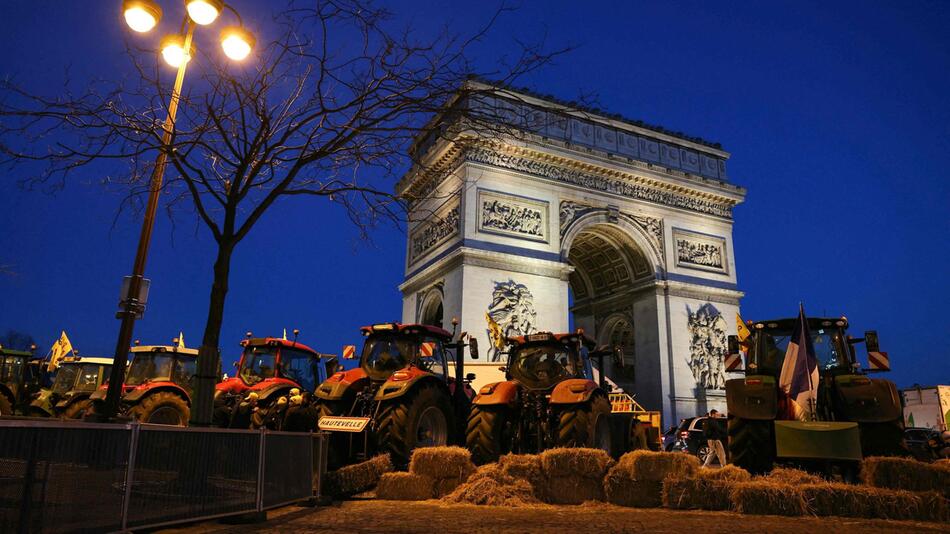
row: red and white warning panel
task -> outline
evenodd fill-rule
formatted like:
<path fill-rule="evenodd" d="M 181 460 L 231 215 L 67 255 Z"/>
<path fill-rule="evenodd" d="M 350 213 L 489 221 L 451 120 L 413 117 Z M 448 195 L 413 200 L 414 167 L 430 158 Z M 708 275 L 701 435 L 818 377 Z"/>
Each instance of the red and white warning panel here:
<path fill-rule="evenodd" d="M 726 371 L 736 371 L 741 370 L 742 366 L 742 352 L 739 353 L 727 354 L 725 358 L 725 367 Z"/>
<path fill-rule="evenodd" d="M 343 347 L 342 354 L 343 359 L 355 359 L 355 352 L 356 348 L 355 345 L 348 345 Z"/>
<path fill-rule="evenodd" d="M 889 357 L 887 352 L 868 352 L 869 370 L 888 371 L 890 370 Z"/>
<path fill-rule="evenodd" d="M 435 351 L 436 344 L 433 342 L 424 342 L 420 344 L 420 357 L 425 358 L 432 357 Z"/>

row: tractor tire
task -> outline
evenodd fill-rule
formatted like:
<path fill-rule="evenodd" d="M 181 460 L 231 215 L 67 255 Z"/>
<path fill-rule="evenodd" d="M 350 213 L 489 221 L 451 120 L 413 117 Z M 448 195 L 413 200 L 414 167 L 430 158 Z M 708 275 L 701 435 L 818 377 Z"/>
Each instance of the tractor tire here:
<path fill-rule="evenodd" d="M 71 403 L 62 414 L 61 418 L 68 419 L 81 419 L 85 416 L 87 411 L 92 406 L 92 401 L 88 399 L 81 400 Z"/>
<path fill-rule="evenodd" d="M 771 420 L 751 420 L 734 417 L 730 417 L 728 421 L 728 446 L 731 463 L 748 471 L 753 474 L 763 474 L 771 471 L 775 458 L 775 447 Z"/>
<path fill-rule="evenodd" d="M 607 399 L 601 396 L 597 396 L 587 402 L 579 404 L 566 406 L 561 412 L 555 442 L 557 447 L 578 447 L 599 448 L 611 454 L 610 424 L 608 419 L 611 412 L 611 406 Z"/>
<path fill-rule="evenodd" d="M 455 426 L 453 409 L 447 394 L 434 385 L 421 385 L 414 391 L 389 401 L 382 402 L 380 407 L 376 432 L 376 439 L 379 452 L 390 454 L 393 464 L 399 468 L 408 465 L 412 450 L 419 446 L 446 446 L 454 440 L 452 434 Z"/>
<path fill-rule="evenodd" d="M 506 427 L 510 418 L 509 409 L 505 406 L 475 406 L 471 409 L 466 428 L 466 446 L 471 452 L 473 462 L 477 465 L 494 462 L 502 455 L 508 453 L 511 447 L 511 439 L 506 431 Z"/>
<path fill-rule="evenodd" d="M 187 426 L 190 416 L 190 408 L 185 400 L 177 394 L 167 391 L 162 391 L 148 395 L 130 410 L 129 414 L 141 423 L 162 424 L 176 426 Z"/>
<path fill-rule="evenodd" d="M 877 423 L 859 423 L 860 436 L 862 453 L 864 457 L 875 456 L 910 456 L 910 452 L 907 448 L 904 439 L 904 428 L 900 419 L 889 422 Z"/>
<path fill-rule="evenodd" d="M 4 395 L 0 393 L 0 416 L 9 416 L 13 415 L 13 410 L 12 405 L 8 398 Z"/>

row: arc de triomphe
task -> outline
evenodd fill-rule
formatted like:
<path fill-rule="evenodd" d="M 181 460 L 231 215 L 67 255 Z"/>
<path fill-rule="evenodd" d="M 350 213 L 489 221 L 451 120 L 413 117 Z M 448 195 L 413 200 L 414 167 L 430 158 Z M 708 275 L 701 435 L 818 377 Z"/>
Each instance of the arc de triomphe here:
<path fill-rule="evenodd" d="M 403 296 L 403 321 L 447 325 L 451 317 L 460 317 L 462 329 L 478 337 L 482 358 L 467 365 L 477 376 L 475 386 L 502 379 L 502 356 L 491 348 L 488 316 L 508 335 L 582 328 L 600 343 L 624 347 L 626 364 L 622 370 L 609 367 L 606 375 L 650 409 L 662 409 L 665 424 L 715 408 L 724 411 L 726 334 L 735 333 L 739 301 L 732 238 L 732 208 L 743 200 L 746 190 L 729 182 L 725 164 L 729 154 L 706 142 L 635 123 L 572 109 L 528 94 L 511 92 L 491 98 L 493 105 L 510 110 L 519 135 L 500 135 L 475 141 L 445 136 L 416 144 L 422 158 L 446 171 L 437 173 L 410 172 L 397 186 L 397 192 L 419 198 L 411 207 L 405 281 L 400 286 Z"/>

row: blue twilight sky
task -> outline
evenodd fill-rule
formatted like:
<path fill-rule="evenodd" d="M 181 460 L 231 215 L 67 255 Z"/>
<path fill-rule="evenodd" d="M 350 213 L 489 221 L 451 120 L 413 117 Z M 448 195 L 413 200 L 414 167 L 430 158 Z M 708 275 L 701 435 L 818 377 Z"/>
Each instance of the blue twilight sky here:
<path fill-rule="evenodd" d="M 793 316 L 801 299 L 809 315 L 846 314 L 857 332 L 876 327 L 891 358 L 897 385 L 950 383 L 950 284 L 947 279 L 950 262 L 950 1 L 828 2 L 523 1 L 517 11 L 503 18 L 477 52 L 480 63 L 489 67 L 518 39 L 545 37 L 552 46 L 576 45 L 578 49 L 522 84 L 567 99 L 595 91 L 601 108 L 721 143 L 733 155 L 728 165 L 732 181 L 748 188 L 747 201 L 736 209 L 734 238 L 744 317 Z M 237 343 L 247 329 L 261 336 L 300 327 L 302 341 L 327 352 L 356 340 L 359 324 L 400 318 L 405 235 L 397 228 L 379 227 L 372 243 L 363 243 L 337 207 L 326 202 L 294 199 L 279 202 L 236 251 L 221 343 L 226 361 L 238 355 Z M 18 171 L 0 174 L 0 265 L 14 274 L 0 274 L 0 334 L 11 328 L 32 334 L 46 348 L 64 327 L 83 354 L 110 354 L 119 324 L 114 318 L 120 278 L 130 271 L 140 221 L 126 213 L 115 219 L 120 195 L 97 186 L 99 177 L 88 171 L 55 195 L 17 188 Z M 0 72 L 45 95 L 57 95 L 67 74 L 72 81 L 132 75 L 122 52 L 127 33 L 119 17 L 120 0 L 6 0 L 0 7 Z M 154 280 L 148 313 L 135 332 L 143 342 L 166 342 L 183 330 L 190 346 L 201 340 L 211 282 L 211 239 L 205 228 L 186 216 L 159 218 L 146 275 Z M 390 4 L 399 21 L 427 33 L 445 26 L 459 32 L 471 31 L 490 16 L 496 2 L 404 1 Z M 283 1 L 232 0 L 252 28 Z M 170 31 L 180 2 L 167 0 L 164 29 Z"/>

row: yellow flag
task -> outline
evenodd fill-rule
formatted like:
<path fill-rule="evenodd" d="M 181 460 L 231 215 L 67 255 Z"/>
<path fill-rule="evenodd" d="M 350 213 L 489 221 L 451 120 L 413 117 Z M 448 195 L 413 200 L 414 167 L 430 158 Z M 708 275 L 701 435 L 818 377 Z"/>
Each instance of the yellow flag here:
<path fill-rule="evenodd" d="M 751 332 L 743 321 L 741 317 L 737 311 L 736 317 L 737 323 L 737 332 L 740 343 L 745 341 L 751 336 Z"/>
<path fill-rule="evenodd" d="M 53 371 L 58 366 L 61 359 L 73 350 L 71 343 L 66 334 L 63 330 L 61 336 L 53 345 L 51 349 L 51 354 L 50 361 L 48 365 L 48 371 Z"/>
<path fill-rule="evenodd" d="M 185 341 L 184 343 L 183 331 L 180 331 L 180 333 L 178 339 L 177 348 L 181 349 L 186 348 Z"/>
<path fill-rule="evenodd" d="M 285 327 L 283 330 L 283 338 L 281 338 L 285 341 L 289 339 L 287 337 L 287 332 Z"/>
<path fill-rule="evenodd" d="M 503 350 L 505 347 L 505 340 L 500 326 L 486 311 L 485 316 L 489 329 L 489 336 L 492 343 L 497 350 Z"/>

